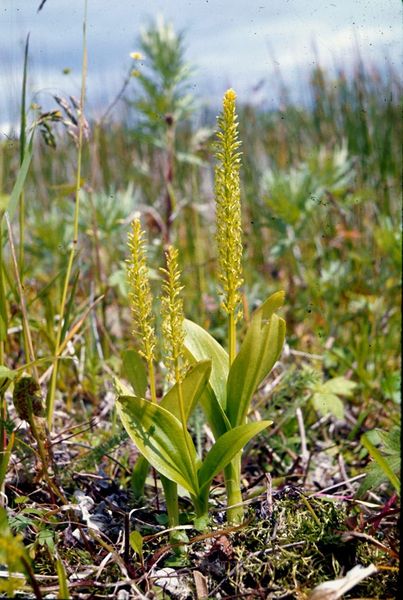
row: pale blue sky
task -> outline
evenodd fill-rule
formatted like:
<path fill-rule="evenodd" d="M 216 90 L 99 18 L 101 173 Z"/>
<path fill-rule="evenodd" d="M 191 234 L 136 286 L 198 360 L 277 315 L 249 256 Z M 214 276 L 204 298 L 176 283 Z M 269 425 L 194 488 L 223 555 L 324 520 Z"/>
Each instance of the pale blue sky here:
<path fill-rule="evenodd" d="M 130 62 L 129 53 L 137 48 L 135 42 L 139 29 L 158 13 L 173 21 L 176 29 L 186 29 L 187 57 L 197 68 L 195 79 L 196 93 L 207 101 L 220 97 L 225 88 L 232 84 L 242 98 L 250 97 L 252 88 L 261 80 L 266 80 L 260 94 L 270 98 L 276 96 L 276 79 L 273 60 L 284 78 L 298 93 L 299 78 L 315 61 L 314 44 L 322 64 L 331 67 L 336 64 L 348 67 L 354 62 L 358 46 L 364 61 L 382 66 L 388 59 L 400 71 L 401 53 L 401 0 L 269 0 L 88 0 L 88 40 L 89 62 L 88 95 L 89 106 L 95 114 L 118 91 Z M 31 33 L 31 68 L 30 87 L 31 93 L 39 92 L 38 100 L 45 105 L 52 93 L 79 94 L 83 0 L 47 0 L 42 12 L 38 13 L 39 0 L 0 0 L 0 124 L 14 117 L 20 92 L 23 43 L 27 33 Z M 72 75 L 67 77 L 61 74 L 64 67 L 72 68 Z"/>

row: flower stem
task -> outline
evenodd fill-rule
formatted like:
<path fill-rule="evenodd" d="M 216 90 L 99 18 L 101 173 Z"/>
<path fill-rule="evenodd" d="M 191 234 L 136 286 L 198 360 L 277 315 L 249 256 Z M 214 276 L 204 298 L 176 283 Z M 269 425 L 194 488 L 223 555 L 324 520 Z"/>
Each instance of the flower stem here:
<path fill-rule="evenodd" d="M 152 360 L 148 361 L 149 380 L 151 399 L 152 403 L 157 403 L 156 387 L 155 378 L 155 370 L 154 365 Z"/>
<path fill-rule="evenodd" d="M 83 33 L 82 70 L 79 123 L 77 163 L 75 193 L 73 227 L 73 238 L 64 281 L 59 313 L 60 317 L 56 334 L 55 347 L 55 360 L 48 392 L 46 406 L 47 420 L 49 429 L 51 429 L 53 423 L 53 419 L 60 352 L 68 292 L 74 260 L 76 256 L 78 243 L 79 223 L 80 193 L 82 184 L 81 179 L 82 156 L 84 132 L 84 124 L 85 120 L 84 113 L 86 83 L 87 71 L 87 36 L 86 32 L 87 24 L 87 0 L 85 0 L 84 10 Z"/>
<path fill-rule="evenodd" d="M 228 315 L 228 325 L 229 347 L 229 367 L 231 367 L 236 355 L 236 322 L 235 315 L 232 310 Z"/>
<path fill-rule="evenodd" d="M 227 519 L 229 524 L 238 524 L 243 521 L 244 514 L 244 510 L 242 505 L 243 499 L 242 500 L 240 475 L 241 469 L 241 453 L 240 453 L 234 457 L 230 464 L 225 467 L 224 472 L 228 506 L 230 507 L 227 512 Z"/>

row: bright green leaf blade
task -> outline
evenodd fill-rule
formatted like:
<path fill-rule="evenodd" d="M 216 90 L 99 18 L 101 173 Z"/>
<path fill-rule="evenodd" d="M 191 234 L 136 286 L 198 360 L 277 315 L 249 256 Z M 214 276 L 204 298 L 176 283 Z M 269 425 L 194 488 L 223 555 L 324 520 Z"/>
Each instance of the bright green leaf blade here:
<path fill-rule="evenodd" d="M 401 451 L 401 426 L 395 426 L 389 431 L 377 430 L 381 444 L 382 444 L 385 454 L 396 455 L 400 457 Z"/>
<path fill-rule="evenodd" d="M 71 323 L 71 317 L 74 311 L 77 300 L 76 293 L 76 289 L 78 284 L 80 272 L 78 268 L 74 276 L 71 284 L 71 288 L 68 301 L 65 309 L 64 320 L 61 335 L 61 341 L 63 341 Z"/>
<path fill-rule="evenodd" d="M 231 429 L 231 425 L 222 407 L 218 401 L 209 383 L 200 398 L 200 403 L 206 416 L 206 419 L 216 439 Z"/>
<path fill-rule="evenodd" d="M 211 371 L 211 361 L 202 361 L 195 364 L 187 374 L 181 384 L 184 402 L 185 415 L 187 420 L 195 408 L 208 382 Z M 181 420 L 178 387 L 176 383 L 167 393 L 162 400 L 160 404 L 179 420 Z"/>
<path fill-rule="evenodd" d="M 342 395 L 348 397 L 350 397 L 357 386 L 355 382 L 349 380 L 343 377 L 336 377 L 331 379 L 320 385 L 318 391 L 326 393 Z"/>
<path fill-rule="evenodd" d="M 14 444 L 15 438 L 15 433 L 11 433 L 9 440 L 0 460 L 0 489 L 2 489 L 6 476 L 10 459 Z"/>
<path fill-rule="evenodd" d="M 200 488 L 208 486 L 213 478 L 228 465 L 234 457 L 248 442 L 252 438 L 270 425 L 272 421 L 261 421 L 259 422 L 253 422 L 239 426 L 227 432 L 218 439 L 208 453 L 198 473 L 199 483 Z"/>
<path fill-rule="evenodd" d="M 285 323 L 283 319 L 274 314 L 274 310 L 283 304 L 284 292 L 278 292 L 268 298 L 265 302 L 254 314 L 242 345 L 230 370 L 227 387 L 227 407 L 226 412 L 232 426 L 235 427 L 243 423 L 246 417 L 251 399 L 258 386 L 269 373 L 280 355 L 285 340 Z"/>
<path fill-rule="evenodd" d="M 131 546 L 134 551 L 139 556 L 141 561 L 143 554 L 143 538 L 140 532 L 136 530 L 135 530 L 130 533 L 129 540 Z"/>
<path fill-rule="evenodd" d="M 147 400 L 133 396 L 119 396 L 116 403 L 117 411 L 128 434 L 134 442 L 139 450 L 152 466 L 164 476 L 185 488 L 193 495 L 197 495 L 198 489 L 196 470 L 197 455 L 191 437 L 187 432 L 187 442 L 186 442 L 181 423 L 168 411 L 164 408 Z"/>
<path fill-rule="evenodd" d="M 59 584 L 58 599 L 63 600 L 70 600 L 70 596 L 68 588 L 68 583 L 66 571 L 63 562 L 58 555 L 56 558 L 56 565 L 58 580 Z"/>
<path fill-rule="evenodd" d="M 19 171 L 10 197 L 7 205 L 0 215 L 0 219 L 2 219 L 6 210 L 9 216 L 10 221 L 11 221 L 15 213 L 21 193 L 22 193 L 25 182 L 27 176 L 33 153 L 33 133 L 30 140 L 25 152 L 24 158 Z"/>
<path fill-rule="evenodd" d="M 202 360 L 210 359 L 212 363 L 212 367 L 209 382 L 200 398 L 200 403 L 216 439 L 231 428 L 230 424 L 224 411 L 226 402 L 226 381 L 228 374 L 228 356 L 224 349 L 201 327 L 189 320 L 185 320 L 185 328 L 186 332 L 185 345 L 186 353 L 189 360 L 195 362 Z"/>
<path fill-rule="evenodd" d="M 391 483 L 395 489 L 398 495 L 400 496 L 400 480 L 391 467 L 389 462 L 386 457 L 382 455 L 380 451 L 372 444 L 368 438 L 367 434 L 361 435 L 361 442 L 368 451 L 371 456 L 382 470 Z"/>
<path fill-rule="evenodd" d="M 337 395 L 330 393 L 317 392 L 313 394 L 312 403 L 315 409 L 321 416 L 325 416 L 329 414 L 333 415 L 338 419 L 344 419 L 344 406 L 342 401 Z"/>
<path fill-rule="evenodd" d="M 132 392 L 128 386 L 115 376 L 112 377 L 113 383 L 116 394 L 120 396 L 129 396 L 133 393 Z"/>
<path fill-rule="evenodd" d="M 389 479 L 381 467 L 375 462 L 373 462 L 368 466 L 365 479 L 363 479 L 357 492 L 357 496 L 361 497 L 369 490 L 376 490 L 381 485 L 388 482 Z M 388 463 L 390 468 L 393 472 L 398 474 L 400 471 L 400 465 L 401 461 L 400 456 L 388 456 L 384 458 Z"/>
<path fill-rule="evenodd" d="M 143 397 L 145 396 L 148 384 L 147 379 L 147 371 L 143 360 L 136 350 L 130 349 L 122 352 L 122 374 L 130 383 L 135 393 L 139 397 Z"/>
<path fill-rule="evenodd" d="M 132 471 L 131 480 L 131 486 L 134 496 L 138 499 L 144 495 L 144 489 L 146 480 L 149 470 L 150 465 L 147 460 L 144 456 L 140 454 L 137 459 Z"/>
<path fill-rule="evenodd" d="M 3 224 L 0 218 L 0 342 L 6 341 L 7 337 L 8 325 L 7 302 L 5 283 L 5 279 L 3 270 L 5 267 L 3 256 Z M 0 197 L 0 215 L 2 214 L 1 211 L 1 194 Z"/>
<path fill-rule="evenodd" d="M 3 365 L 0 365 L 0 378 L 7 378 L 12 380 L 13 379 L 18 375 L 18 371 L 16 370 L 11 370 Z"/>
<path fill-rule="evenodd" d="M 188 352 L 195 361 L 207 360 L 211 360 L 212 364 L 211 376 L 209 381 L 211 386 L 218 401 L 225 411 L 226 403 L 226 382 L 228 377 L 229 361 L 228 354 L 208 332 L 194 322 L 186 319 L 185 324 L 186 337 L 185 338 L 185 347 Z"/>

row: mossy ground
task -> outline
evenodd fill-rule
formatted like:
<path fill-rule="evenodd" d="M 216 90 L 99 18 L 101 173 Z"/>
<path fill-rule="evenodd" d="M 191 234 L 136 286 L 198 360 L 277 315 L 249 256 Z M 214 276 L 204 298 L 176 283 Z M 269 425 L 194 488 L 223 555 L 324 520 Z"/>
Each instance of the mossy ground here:
<path fill-rule="evenodd" d="M 378 572 L 360 583 L 346 598 L 390 599 L 398 593 L 398 541 L 397 516 L 393 510 L 379 519 L 381 511 L 346 496 L 321 497 L 299 485 L 283 484 L 277 489 L 258 489 L 249 493 L 244 524 L 230 528 L 225 521 L 225 500 L 219 484 L 215 491 L 209 527 L 202 532 L 191 529 L 192 514 L 186 501 L 182 502 L 182 515 L 188 542 L 185 553 L 170 545 L 162 496 L 157 501 L 151 479 L 147 489 L 147 497 L 137 501 L 116 481 L 104 476 L 81 473 L 70 481 L 70 491 L 80 489 L 81 496 L 76 494 L 76 509 L 72 511 L 52 511 L 52 507 L 45 503 L 46 493 L 36 490 L 22 503 L 13 505 L 11 523 L 15 531 L 20 531 L 32 557 L 36 576 L 44 593 L 58 589 L 54 573 L 54 554 L 56 549 L 68 572 L 72 597 L 93 598 L 115 598 L 119 591 L 122 598 L 138 598 L 140 593 L 146 598 L 200 598 L 200 579 L 210 598 L 265 598 L 306 600 L 317 584 L 344 576 L 355 565 L 376 564 Z M 142 563 L 125 540 L 125 533 L 136 529 L 144 538 Z"/>

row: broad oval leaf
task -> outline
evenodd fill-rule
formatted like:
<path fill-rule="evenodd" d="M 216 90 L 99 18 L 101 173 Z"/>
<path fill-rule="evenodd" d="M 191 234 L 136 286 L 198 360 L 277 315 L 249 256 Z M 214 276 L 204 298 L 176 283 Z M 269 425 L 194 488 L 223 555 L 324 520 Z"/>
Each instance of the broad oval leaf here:
<path fill-rule="evenodd" d="M 14 370 L 12 370 L 3 365 L 0 365 L 0 378 L 7 378 L 11 380 L 15 378 L 18 374 L 18 371 Z"/>
<path fill-rule="evenodd" d="M 284 298 L 284 292 L 277 292 L 269 297 L 254 314 L 240 350 L 231 367 L 228 378 L 227 393 L 227 406 L 226 413 L 232 426 L 232 428 L 242 424 L 246 417 L 251 399 L 258 386 L 269 373 L 280 355 L 285 340 L 285 321 L 273 312 L 282 305 Z"/>
<path fill-rule="evenodd" d="M 147 373 L 144 361 L 136 350 L 132 349 L 122 351 L 122 371 L 124 376 L 130 383 L 135 393 L 139 397 L 144 397 L 148 386 L 147 379 Z"/>
<path fill-rule="evenodd" d="M 198 473 L 200 492 L 203 493 L 203 488 L 210 485 L 213 478 L 228 465 L 234 457 L 253 437 L 272 424 L 272 421 L 267 421 L 252 422 L 236 427 L 222 435 L 214 444 L 208 453 Z"/>
<path fill-rule="evenodd" d="M 229 358 L 227 353 L 213 337 L 204 329 L 192 321 L 185 319 L 185 330 L 186 334 L 185 341 L 185 346 L 188 352 L 195 361 L 207 360 L 211 360 L 212 366 L 210 380 L 210 384 L 218 401 L 224 410 L 226 405 L 226 384 L 228 376 L 229 366 Z"/>
<path fill-rule="evenodd" d="M 225 413 L 226 397 L 226 384 L 228 373 L 229 358 L 227 353 L 209 333 L 195 323 L 189 320 L 185 320 L 185 328 L 186 332 L 185 345 L 186 354 L 191 361 L 195 361 L 211 359 L 212 367 L 209 382 L 200 398 L 200 403 L 206 415 L 207 420 L 216 438 L 232 428 Z"/>
<path fill-rule="evenodd" d="M 201 361 L 195 364 L 186 375 L 181 384 L 184 402 L 186 421 L 192 413 L 196 406 L 208 382 L 211 371 L 211 360 L 206 361 Z M 161 401 L 160 405 L 166 409 L 179 420 L 181 420 L 178 389 L 178 385 L 176 383 L 167 393 Z"/>
<path fill-rule="evenodd" d="M 341 376 L 330 379 L 319 386 L 314 390 L 323 393 L 327 393 L 340 395 L 348 397 L 352 396 L 353 392 L 358 384 Z"/>
<path fill-rule="evenodd" d="M 129 539 L 130 545 L 137 555 L 142 559 L 143 555 L 143 537 L 139 531 L 135 530 L 133 530 L 130 534 Z"/>
<path fill-rule="evenodd" d="M 316 411 L 322 416 L 326 416 L 330 414 L 340 420 L 344 418 L 344 407 L 343 403 L 339 397 L 335 394 L 327 392 L 315 392 L 312 397 L 312 403 Z"/>
<path fill-rule="evenodd" d="M 187 440 L 186 439 L 180 421 L 164 408 L 147 400 L 133 396 L 119 396 L 116 403 L 117 411 L 128 434 L 134 442 L 138 449 L 154 468 L 167 478 L 182 486 L 197 497 L 198 492 L 198 483 L 196 471 L 197 455 L 190 435 L 186 432 Z"/>

